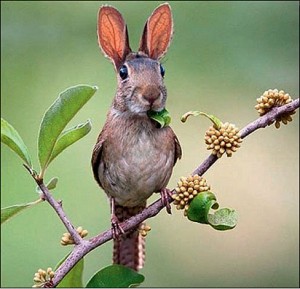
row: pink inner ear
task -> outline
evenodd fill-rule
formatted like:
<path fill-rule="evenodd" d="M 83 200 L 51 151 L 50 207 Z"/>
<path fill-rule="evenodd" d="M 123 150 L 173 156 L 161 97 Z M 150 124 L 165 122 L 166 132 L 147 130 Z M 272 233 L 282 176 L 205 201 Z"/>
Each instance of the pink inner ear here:
<path fill-rule="evenodd" d="M 104 6 L 99 10 L 98 21 L 98 38 L 99 44 L 104 54 L 108 56 L 114 63 L 116 68 L 118 69 L 125 59 L 127 55 L 131 50 L 129 46 L 129 42 L 126 24 L 122 16 L 119 11 L 112 7 L 108 6 Z"/>
<path fill-rule="evenodd" d="M 150 57 L 154 59 L 160 59 L 166 52 L 171 40 L 173 31 L 173 23 L 171 10 L 169 4 L 164 4 L 157 7 L 152 14 L 148 19 L 144 28 L 143 34 L 140 42 L 140 46 L 139 50 L 145 53 Z"/>

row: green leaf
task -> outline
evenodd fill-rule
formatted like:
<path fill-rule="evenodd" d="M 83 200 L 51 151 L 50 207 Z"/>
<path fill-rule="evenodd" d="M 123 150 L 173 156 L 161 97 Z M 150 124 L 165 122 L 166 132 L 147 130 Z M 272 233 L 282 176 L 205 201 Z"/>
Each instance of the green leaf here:
<path fill-rule="evenodd" d="M 7 122 L 7 121 L 2 118 L 1 119 L 1 142 L 2 142 L 19 155 L 25 162 L 29 167 L 32 167 L 30 155 L 29 156 L 28 150 L 22 139 L 18 133 L 14 128 L 14 127 Z"/>
<path fill-rule="evenodd" d="M 215 214 L 208 214 L 208 222 L 214 229 L 219 230 L 228 230 L 232 229 L 236 226 L 237 222 L 237 214 L 235 210 L 232 210 L 228 208 L 223 208 L 213 213 Z"/>
<path fill-rule="evenodd" d="M 83 288 L 82 278 L 84 266 L 84 258 L 82 258 L 65 276 L 59 283 L 57 286 L 59 288 Z M 69 255 L 69 254 L 66 256 L 56 265 L 55 270 L 56 271 L 61 264 L 66 260 Z"/>
<path fill-rule="evenodd" d="M 52 178 L 51 178 L 49 182 L 46 184 L 46 187 L 49 189 L 47 190 L 51 190 L 55 189 L 58 181 L 58 178 L 56 177 Z M 36 188 L 36 192 L 41 192 L 40 188 L 37 186 Z"/>
<path fill-rule="evenodd" d="M 59 137 L 54 147 L 50 158 L 48 162 L 48 164 L 59 154 L 65 149 L 89 133 L 91 129 L 91 123 L 89 119 L 86 123 L 80 124 L 69 129 L 63 132 Z"/>
<path fill-rule="evenodd" d="M 228 208 L 223 208 L 218 211 L 219 205 L 214 194 L 208 191 L 202 192 L 192 199 L 192 201 L 190 202 L 187 214 L 188 219 L 192 221 L 211 225 L 214 229 L 219 230 L 227 230 L 232 229 L 236 226 L 237 222 L 237 215 L 236 211 Z M 217 210 L 214 214 L 210 214 L 211 209 Z"/>
<path fill-rule="evenodd" d="M 86 85 L 79 85 L 77 86 L 71 87 L 64 91 L 59 96 L 46 112 L 42 120 L 40 127 L 38 139 L 38 155 L 40 164 L 42 171 L 42 175 L 48 164 L 54 148 L 58 138 L 67 124 L 74 116 L 85 103 L 93 96 L 97 89 L 94 85 L 94 87 Z"/>
<path fill-rule="evenodd" d="M 169 125 L 171 121 L 171 118 L 169 112 L 165 109 L 163 109 L 163 110 L 159 112 L 153 111 L 148 111 L 148 117 L 152 119 L 157 122 L 160 126 L 160 128 L 162 128 Z"/>
<path fill-rule="evenodd" d="M 56 177 L 52 178 L 51 179 L 46 185 L 46 187 L 49 189 L 47 190 L 51 190 L 55 189 L 58 181 L 58 178 Z"/>
<path fill-rule="evenodd" d="M 213 115 L 211 115 L 201 112 L 200 114 L 205 116 L 210 119 L 213 123 L 215 127 L 215 128 L 220 129 L 222 125 L 222 122 L 219 120 L 221 119 L 219 119 Z"/>
<path fill-rule="evenodd" d="M 37 199 L 39 200 L 25 204 L 20 204 L 7 207 L 1 209 L 1 224 L 2 224 L 20 212 L 27 208 L 42 202 L 42 199 Z"/>
<path fill-rule="evenodd" d="M 181 116 L 181 122 L 184 122 L 182 123 L 186 122 L 187 118 L 190 116 L 197 116 L 201 114 L 201 112 L 199 111 L 190 111 Z"/>
<path fill-rule="evenodd" d="M 181 120 L 182 122 L 186 122 L 187 118 L 190 116 L 194 116 L 203 115 L 210 119 L 213 123 L 216 128 L 220 129 L 222 123 L 218 118 L 213 115 L 210 115 L 203 112 L 197 111 L 190 111 L 181 116 Z"/>
<path fill-rule="evenodd" d="M 89 281 L 86 288 L 118 288 L 122 287 L 126 288 L 135 287 L 142 283 L 145 279 L 144 276 L 131 269 L 121 265 L 114 264 L 104 268 L 97 272 Z"/>
<path fill-rule="evenodd" d="M 219 205 L 216 201 L 216 197 L 212 192 L 206 191 L 207 192 L 202 192 L 193 198 L 189 205 L 188 211 L 187 212 L 187 216 L 189 220 L 205 224 L 208 224 L 207 217 L 209 212 L 211 208 L 217 209 Z"/>

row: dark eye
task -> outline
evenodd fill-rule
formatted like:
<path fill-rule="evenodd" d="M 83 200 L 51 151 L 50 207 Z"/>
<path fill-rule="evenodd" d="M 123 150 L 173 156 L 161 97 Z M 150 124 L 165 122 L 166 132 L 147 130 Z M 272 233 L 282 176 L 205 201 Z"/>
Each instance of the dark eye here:
<path fill-rule="evenodd" d="M 128 76 L 128 70 L 126 66 L 124 65 L 120 68 L 119 73 L 119 74 L 122 80 L 126 79 Z"/>
<path fill-rule="evenodd" d="M 163 66 L 161 64 L 160 66 L 160 72 L 162 77 L 164 77 L 165 73 L 165 70 Z"/>

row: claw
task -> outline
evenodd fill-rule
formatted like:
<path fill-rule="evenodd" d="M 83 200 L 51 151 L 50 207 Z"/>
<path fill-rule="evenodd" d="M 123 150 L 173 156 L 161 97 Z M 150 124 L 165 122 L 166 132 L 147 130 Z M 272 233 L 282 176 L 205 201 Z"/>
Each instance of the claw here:
<path fill-rule="evenodd" d="M 121 227 L 120 222 L 116 215 L 115 214 L 115 201 L 113 197 L 110 197 L 111 216 L 111 221 L 112 231 L 113 239 L 117 240 L 118 239 L 125 233 L 124 229 Z"/>
<path fill-rule="evenodd" d="M 168 198 L 172 196 L 172 194 L 170 190 L 166 188 L 165 188 L 160 191 L 160 193 L 162 202 L 164 206 L 166 206 L 167 213 L 170 214 L 171 214 L 171 206 L 168 200 Z"/>
<path fill-rule="evenodd" d="M 120 239 L 120 238 L 125 232 L 123 228 L 122 228 L 118 219 L 115 215 L 112 215 L 111 217 L 111 221 L 112 229 L 113 239 Z"/>

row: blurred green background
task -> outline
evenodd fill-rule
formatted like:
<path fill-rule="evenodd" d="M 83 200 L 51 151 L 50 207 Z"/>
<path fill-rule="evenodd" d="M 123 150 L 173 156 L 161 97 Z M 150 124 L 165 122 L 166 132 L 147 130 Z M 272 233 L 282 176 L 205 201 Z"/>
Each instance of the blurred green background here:
<path fill-rule="evenodd" d="M 146 277 L 144 287 L 299 287 L 299 251 L 299 117 L 297 112 L 292 123 L 277 130 L 273 126 L 256 132 L 244 141 L 241 149 L 231 158 L 222 158 L 205 175 L 221 206 L 236 208 L 240 217 L 235 230 L 224 232 L 214 231 L 211 227 L 190 222 L 174 208 L 171 217 L 164 211 L 148 222 L 152 229 L 147 239 L 146 267 L 141 271 Z M 99 90 L 68 126 L 74 125 L 90 118 L 94 127 L 89 135 L 68 149 L 52 163 L 45 179 L 58 175 L 59 182 L 54 194 L 57 199 L 62 199 L 65 211 L 75 225 L 87 228 L 92 237 L 110 226 L 109 207 L 106 196 L 93 180 L 90 164 L 91 152 L 108 110 L 116 89 L 115 75 L 111 63 L 103 57 L 98 47 L 96 33 L 97 11 L 102 4 L 112 4 L 120 10 L 127 21 L 132 48 L 136 50 L 144 23 L 155 7 L 163 2 L 155 1 L 108 2 L 96 1 L 1 1 L 1 115 L 18 130 L 33 155 L 37 171 L 36 140 L 41 118 L 60 92 L 69 87 L 81 83 L 99 86 Z M 188 110 L 199 110 L 216 115 L 222 120 L 233 122 L 240 128 L 258 117 L 254 107 L 257 98 L 268 88 L 284 89 L 296 99 L 299 89 L 299 17 L 298 2 L 222 2 L 170 1 L 175 21 L 175 32 L 172 44 L 163 62 L 166 69 L 165 81 L 168 89 L 167 107 L 172 116 L 172 125 L 182 145 L 183 159 L 177 163 L 168 187 L 173 188 L 180 176 L 187 175 L 209 155 L 202 138 L 210 123 L 205 117 L 192 118 L 185 124 L 180 123 L 180 116 Z M 59 241 L 65 229 L 49 205 L 44 203 L 22 213 L 1 227 L 1 287 L 31 287 L 34 273 L 40 268 L 53 267 L 71 248 L 61 248 Z M 5 146 L 1 146 L 1 207 L 36 200 L 35 185 L 19 159 Z M 112 243 L 109 242 L 86 256 L 84 284 L 95 271 L 111 262 Z M 156 199 L 156 195 L 151 197 L 149 203 Z"/>

